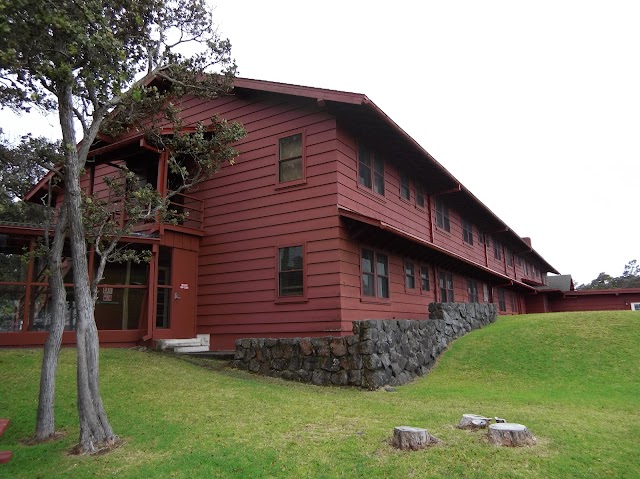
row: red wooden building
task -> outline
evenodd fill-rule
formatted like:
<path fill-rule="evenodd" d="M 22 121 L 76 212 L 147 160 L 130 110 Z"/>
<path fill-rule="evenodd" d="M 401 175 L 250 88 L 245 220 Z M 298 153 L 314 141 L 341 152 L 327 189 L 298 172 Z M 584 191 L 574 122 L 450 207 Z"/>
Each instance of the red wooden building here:
<path fill-rule="evenodd" d="M 542 294 L 529 297 L 527 303 L 527 312 L 535 313 L 581 311 L 598 311 L 629 310 L 640 311 L 640 288 L 627 288 L 592 290 L 575 290 L 571 275 L 548 276 L 546 285 L 538 288 Z"/>
<path fill-rule="evenodd" d="M 212 179 L 176 201 L 191 214 L 182 225 L 148 225 L 126 241 L 154 252 L 151 264 L 111 264 L 100 287 L 96 316 L 102 344 L 126 345 L 166 338 L 185 338 L 210 333 L 212 350 L 231 350 L 237 338 L 349 335 L 352 320 L 382 318 L 427 319 L 429 302 L 493 302 L 503 314 L 525 313 L 530 299 L 544 294 L 536 289 L 544 285 L 547 272 L 558 273 L 525 239 L 520 237 L 364 95 L 248 79 L 236 79 L 233 94 L 213 101 L 185 98 L 181 106 L 186 126 L 216 114 L 243 124 L 249 134 L 236 145 L 240 155 L 234 165 L 224 167 Z M 0 226 L 0 260 L 11 267 L 2 269 L 0 280 L 0 346 L 43 344 L 48 324 L 47 285 L 43 267 L 35 261 L 25 266 L 17 258 L 43 232 L 38 227 L 21 225 Z M 117 164 L 125 162 L 142 180 L 162 190 L 169 180 L 166 153 L 152 149 L 134 132 L 109 142 L 101 141 L 92 146 L 90 169 L 83 185 L 96 195 L 104 194 L 102 176 L 118 174 Z M 73 293 L 69 282 L 69 309 L 64 343 L 74 342 Z M 33 202 L 48 191 L 46 179 L 29 194 Z"/>

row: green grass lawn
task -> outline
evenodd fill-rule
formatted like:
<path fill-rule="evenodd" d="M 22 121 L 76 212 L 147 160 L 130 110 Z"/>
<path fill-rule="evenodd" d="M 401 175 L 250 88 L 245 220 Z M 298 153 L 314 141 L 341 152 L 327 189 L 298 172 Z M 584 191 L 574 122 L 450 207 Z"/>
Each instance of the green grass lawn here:
<path fill-rule="evenodd" d="M 14 460 L 0 467 L 1 478 L 169 477 L 174 478 L 293 478 L 384 477 L 399 478 L 458 477 L 473 478 L 640 477 L 640 315 L 634 311 L 508 316 L 455 342 L 430 374 L 391 393 L 311 386 L 260 377 L 225 368 L 224 363 L 214 362 L 207 369 L 170 356 L 132 350 L 110 349 L 101 351 L 101 381 L 104 401 L 115 431 L 124 439 L 124 445 L 108 454 L 94 457 L 69 456 L 67 452 L 77 439 L 78 429 L 75 401 L 75 350 L 63 350 L 57 386 L 57 426 L 67 434 L 61 441 L 26 447 L 19 441 L 33 434 L 41 352 L 36 350 L 0 350 L 0 415 L 13 421 L 0 443 L 0 449 L 14 450 Z M 464 412 L 498 416 L 526 425 L 538 439 L 537 446 L 511 449 L 489 446 L 481 432 L 460 431 L 454 427 Z M 438 446 L 415 452 L 396 451 L 388 445 L 394 425 L 423 427 L 442 440 Z"/>

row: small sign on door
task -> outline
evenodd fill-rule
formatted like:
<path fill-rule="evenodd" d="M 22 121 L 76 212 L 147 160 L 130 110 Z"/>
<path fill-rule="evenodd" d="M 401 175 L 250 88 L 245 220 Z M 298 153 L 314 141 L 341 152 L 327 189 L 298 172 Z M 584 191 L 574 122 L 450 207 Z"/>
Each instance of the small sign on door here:
<path fill-rule="evenodd" d="M 180 285 L 180 289 L 188 290 L 189 288 L 189 284 L 187 283 L 181 283 Z"/>

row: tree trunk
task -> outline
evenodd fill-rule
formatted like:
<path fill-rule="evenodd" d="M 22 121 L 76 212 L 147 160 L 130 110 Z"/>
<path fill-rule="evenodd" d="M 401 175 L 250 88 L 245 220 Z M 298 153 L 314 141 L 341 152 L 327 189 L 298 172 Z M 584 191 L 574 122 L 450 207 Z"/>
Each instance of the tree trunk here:
<path fill-rule="evenodd" d="M 109 423 L 102 401 L 99 388 L 99 343 L 94 313 L 94 302 L 91 293 L 84 228 L 82 221 L 82 201 L 80 185 L 80 174 L 84 162 L 78 157 L 73 122 L 71 85 L 61 85 L 58 96 L 59 102 L 59 113 L 65 149 L 66 167 L 66 185 L 65 193 L 68 198 L 68 212 L 71 250 L 73 263 L 74 288 L 77 317 L 77 366 L 78 408 L 80 424 L 80 441 L 78 445 L 78 453 L 92 453 L 111 446 L 119 441 Z M 91 141 L 85 137 L 84 141 Z"/>
<path fill-rule="evenodd" d="M 523 425 L 514 423 L 497 423 L 489 426 L 488 433 L 488 438 L 491 443 L 495 445 L 515 447 L 515 446 L 536 445 L 536 439 L 528 429 Z"/>
<path fill-rule="evenodd" d="M 65 199 L 60 210 L 51 249 L 48 254 L 48 263 L 50 271 L 49 286 L 52 303 L 51 323 L 48 337 L 44 347 L 41 375 L 36 426 L 36 441 L 43 441 L 55 437 L 54 399 L 55 395 L 55 377 L 65 321 L 66 299 L 66 293 L 61 268 L 61 258 L 64 245 L 67 220 L 67 203 Z"/>

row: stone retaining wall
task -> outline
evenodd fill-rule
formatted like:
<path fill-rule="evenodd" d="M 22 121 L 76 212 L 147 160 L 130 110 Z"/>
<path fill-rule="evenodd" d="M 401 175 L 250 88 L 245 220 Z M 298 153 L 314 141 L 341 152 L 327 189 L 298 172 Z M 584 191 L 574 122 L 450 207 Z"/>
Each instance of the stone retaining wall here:
<path fill-rule="evenodd" d="M 243 339 L 236 341 L 236 352 L 231 366 L 269 376 L 321 385 L 347 385 L 373 389 L 388 385 L 398 385 L 405 384 L 427 372 L 450 342 L 472 330 L 495 321 L 496 317 L 495 305 L 475 303 L 430 303 L 429 308 L 430 320 L 366 320 L 353 322 L 353 335 L 338 337 L 267 339 Z"/>

